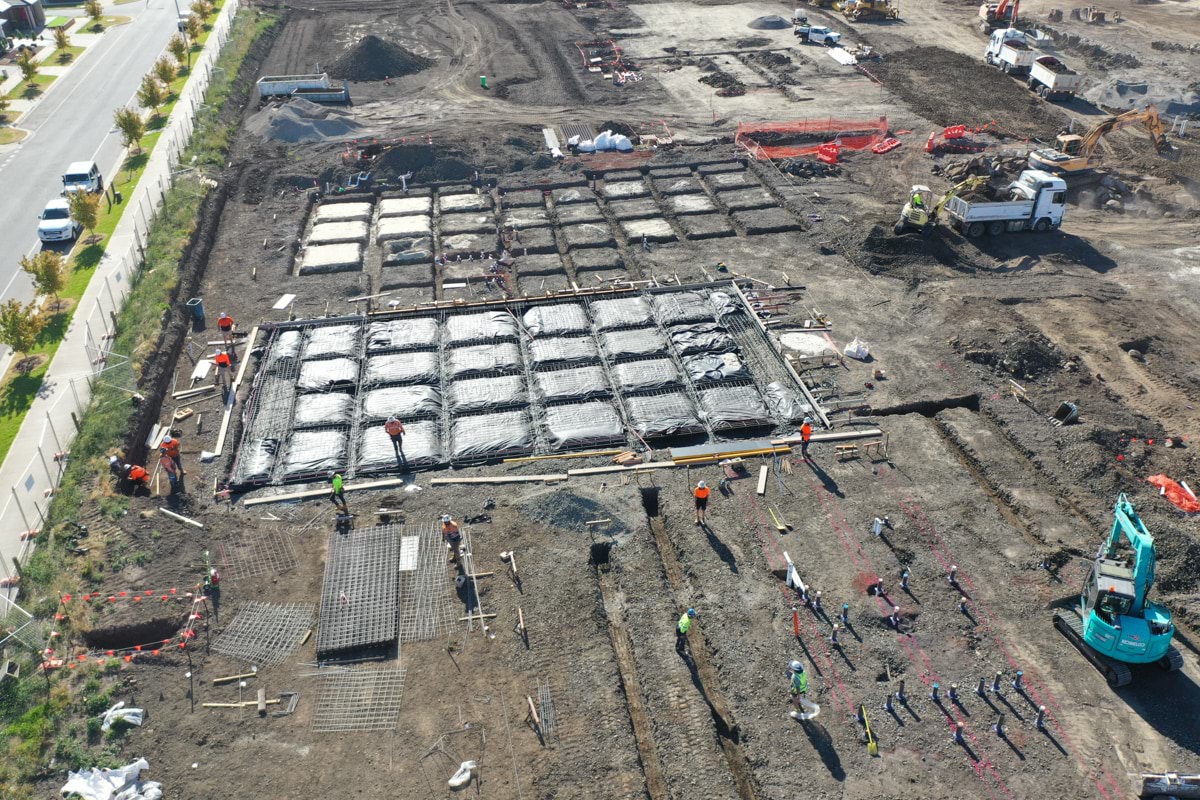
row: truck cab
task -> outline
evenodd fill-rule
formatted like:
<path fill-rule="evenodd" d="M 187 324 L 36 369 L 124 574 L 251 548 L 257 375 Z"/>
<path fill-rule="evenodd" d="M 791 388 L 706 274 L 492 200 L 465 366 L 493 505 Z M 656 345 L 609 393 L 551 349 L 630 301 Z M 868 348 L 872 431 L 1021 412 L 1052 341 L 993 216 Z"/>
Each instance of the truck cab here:
<path fill-rule="evenodd" d="M 93 193 L 100 193 L 103 189 L 103 178 L 98 166 L 95 161 L 73 162 L 62 176 L 64 190 L 62 194 L 66 196 L 74 192 L 81 191 Z"/>
<path fill-rule="evenodd" d="M 1023 75 L 1029 72 L 1034 58 L 1034 53 L 1023 33 L 1013 28 L 1001 28 L 992 32 L 985 50 L 984 59 L 987 64 L 998 67 L 1007 74 Z"/>
<path fill-rule="evenodd" d="M 829 28 L 824 26 L 817 26 L 801 25 L 794 28 L 794 33 L 803 42 L 810 42 L 817 43 L 827 46 L 834 46 L 838 44 L 841 38 L 841 34 L 834 32 Z"/>

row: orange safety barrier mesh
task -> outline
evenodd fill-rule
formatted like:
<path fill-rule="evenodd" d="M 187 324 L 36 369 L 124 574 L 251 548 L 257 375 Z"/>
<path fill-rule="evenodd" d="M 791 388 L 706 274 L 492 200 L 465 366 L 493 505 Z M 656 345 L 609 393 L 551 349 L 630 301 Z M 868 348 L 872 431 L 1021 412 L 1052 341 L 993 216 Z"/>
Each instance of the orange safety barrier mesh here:
<path fill-rule="evenodd" d="M 739 123 L 734 142 L 759 159 L 787 158 L 817 154 L 822 145 L 835 143 L 844 148 L 855 150 L 867 149 L 885 138 L 888 130 L 888 124 L 885 115 L 873 120 L 855 120 L 829 117 L 821 119 L 781 122 Z"/>

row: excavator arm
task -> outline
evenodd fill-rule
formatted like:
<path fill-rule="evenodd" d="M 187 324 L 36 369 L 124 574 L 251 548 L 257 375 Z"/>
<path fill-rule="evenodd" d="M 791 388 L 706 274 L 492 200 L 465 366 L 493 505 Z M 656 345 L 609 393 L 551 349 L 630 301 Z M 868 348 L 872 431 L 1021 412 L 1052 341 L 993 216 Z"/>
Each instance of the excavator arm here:
<path fill-rule="evenodd" d="M 935 217 L 939 214 L 952 197 L 979 187 L 987 182 L 988 176 L 972 176 L 949 189 L 938 201 L 934 206 L 932 213 Z"/>
<path fill-rule="evenodd" d="M 1095 126 L 1084 136 L 1081 146 L 1081 155 L 1091 156 L 1100 140 L 1109 133 L 1140 124 L 1146 128 L 1156 151 L 1161 151 L 1166 145 L 1165 130 L 1160 116 L 1155 106 L 1149 104 L 1144 110 L 1132 111 L 1106 119 Z"/>
<path fill-rule="evenodd" d="M 1118 496 L 1114 509 L 1113 525 L 1108 538 L 1102 548 L 1102 556 L 1111 559 L 1115 558 L 1122 538 L 1126 539 L 1133 551 L 1133 574 L 1135 590 L 1134 606 L 1131 610 L 1135 613 L 1140 613 L 1154 581 L 1156 561 L 1155 547 L 1152 535 L 1148 532 L 1127 496 L 1123 493 Z"/>

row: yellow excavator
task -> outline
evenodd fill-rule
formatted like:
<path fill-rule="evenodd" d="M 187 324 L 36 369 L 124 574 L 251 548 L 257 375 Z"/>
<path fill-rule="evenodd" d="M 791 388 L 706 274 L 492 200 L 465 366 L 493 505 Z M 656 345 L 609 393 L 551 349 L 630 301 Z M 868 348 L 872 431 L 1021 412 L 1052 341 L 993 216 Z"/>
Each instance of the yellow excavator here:
<path fill-rule="evenodd" d="M 902 210 L 893 230 L 895 235 L 899 236 L 909 229 L 915 229 L 925 236 L 931 235 L 939 214 L 952 197 L 970 192 L 988 182 L 988 176 L 973 176 L 952 187 L 934 203 L 930 187 L 923 185 L 914 185 L 910 192 L 909 198 Z"/>
<path fill-rule="evenodd" d="M 855 22 L 859 21 L 897 19 L 899 15 L 898 3 L 891 0 L 846 0 L 842 5 L 841 11 L 846 18 Z"/>
<path fill-rule="evenodd" d="M 1048 172 L 1066 177 L 1083 174 L 1094 170 L 1102 162 L 1102 155 L 1098 150 L 1099 141 L 1109 133 L 1139 124 L 1145 127 L 1156 150 L 1160 152 L 1168 145 L 1163 123 L 1155 106 L 1149 105 L 1144 109 L 1110 117 L 1096 125 L 1084 135 L 1062 134 L 1057 137 L 1054 147 L 1036 150 L 1030 153 L 1028 159 L 1029 168 Z"/>

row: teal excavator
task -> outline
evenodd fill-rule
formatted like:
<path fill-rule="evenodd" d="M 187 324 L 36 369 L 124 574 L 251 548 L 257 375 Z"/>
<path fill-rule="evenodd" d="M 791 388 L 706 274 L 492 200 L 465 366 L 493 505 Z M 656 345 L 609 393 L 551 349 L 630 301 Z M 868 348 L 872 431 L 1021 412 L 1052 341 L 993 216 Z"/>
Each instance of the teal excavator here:
<path fill-rule="evenodd" d="M 1054 625 L 1107 679 L 1113 688 L 1128 685 L 1133 680 L 1129 664 L 1155 664 L 1167 671 L 1179 670 L 1183 665 L 1182 655 L 1171 643 L 1175 631 L 1171 613 L 1166 607 L 1147 599 L 1154 582 L 1156 559 L 1154 541 L 1124 493 L 1116 500 L 1112 529 L 1097 553 L 1092 569 L 1083 587 L 1078 607 L 1055 612 Z M 1129 548 L 1122 548 L 1122 539 L 1128 540 Z"/>

